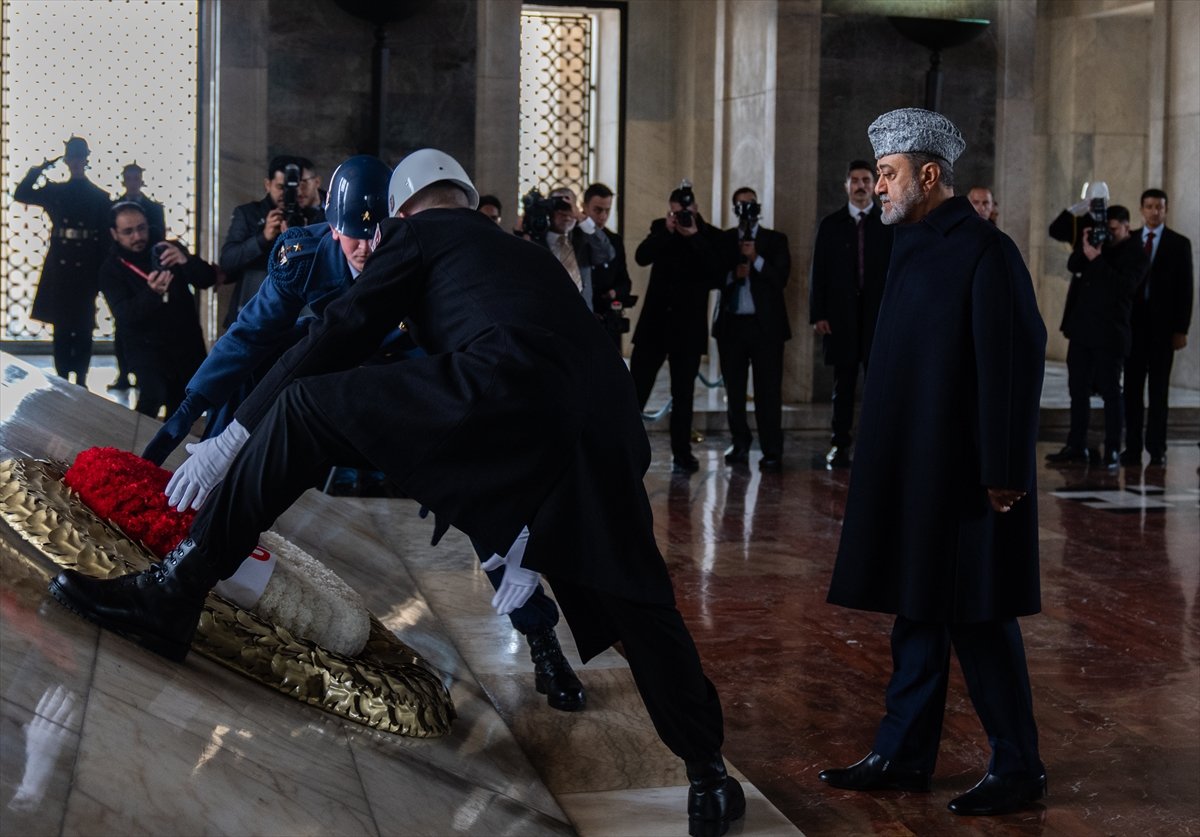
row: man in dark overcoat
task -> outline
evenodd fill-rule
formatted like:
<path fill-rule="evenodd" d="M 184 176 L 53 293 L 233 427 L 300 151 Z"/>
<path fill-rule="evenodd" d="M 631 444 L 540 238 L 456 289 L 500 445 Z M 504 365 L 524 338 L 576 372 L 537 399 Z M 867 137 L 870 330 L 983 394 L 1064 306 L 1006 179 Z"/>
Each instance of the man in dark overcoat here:
<path fill-rule="evenodd" d="M 669 210 L 665 217 L 653 221 L 648 235 L 635 249 L 636 264 L 651 267 L 643 308 L 634 332 L 629 370 L 634 380 L 639 406 L 644 410 L 664 359 L 669 365 L 671 397 L 670 432 L 674 469 L 688 474 L 699 470 L 699 462 L 691 451 L 694 387 L 701 360 L 708 346 L 708 297 L 721 279 L 716 244 L 721 232 L 706 222 L 696 210 L 691 186 L 676 188 L 669 197 Z"/>
<path fill-rule="evenodd" d="M 110 200 L 108 194 L 89 180 L 86 173 L 90 151 L 83 137 L 71 137 L 65 144 L 64 155 L 31 168 L 13 192 L 15 200 L 44 208 L 51 221 L 50 241 L 31 312 L 31 318 L 51 325 L 56 373 L 66 380 L 74 372 L 76 385 L 85 386 L 92 350 L 99 268 L 111 243 L 108 232 Z M 37 179 L 60 158 L 71 172 L 67 182 L 49 182 L 37 188 Z"/>
<path fill-rule="evenodd" d="M 753 372 L 756 423 L 762 454 L 760 469 L 773 472 L 782 468 L 783 437 L 782 428 L 782 385 L 784 344 L 791 336 L 784 290 L 790 275 L 790 251 L 787 235 L 759 224 L 760 207 L 755 190 L 742 186 L 731 196 L 739 225 L 722 233 L 719 250 L 727 272 L 712 330 L 719 349 L 721 370 L 727 393 L 727 413 L 732 442 L 724 457 L 727 465 L 748 464 L 752 438 L 747 417 L 747 386 L 751 368 Z"/>
<path fill-rule="evenodd" d="M 954 197 L 952 163 L 966 146 L 956 126 L 942 115 L 919 109 L 902 109 L 879 116 L 868 132 L 876 152 L 884 223 L 896 225 L 891 267 L 874 342 L 840 545 L 828 598 L 832 604 L 896 615 L 892 636 L 893 673 L 886 694 L 886 711 L 870 755 L 849 768 L 824 770 L 819 777 L 837 788 L 929 791 L 942 725 L 952 645 L 960 662 L 971 699 L 993 746 L 992 758 L 983 781 L 949 804 L 957 814 L 990 815 L 1019 809 L 1042 797 L 1045 785 L 1022 641 L 1016 618 L 1040 610 L 1035 482 L 1035 448 L 1046 336 L 1028 272 L 1013 241 L 976 214 L 966 197 Z"/>
<path fill-rule="evenodd" d="M 551 584 L 585 661 L 619 640 L 659 736 L 687 764 L 691 834 L 719 835 L 744 811 L 744 797 L 721 760 L 723 725 L 720 703 L 677 608 L 667 569 L 655 542 L 650 504 L 642 481 L 651 454 L 630 378 L 620 357 L 553 253 L 507 233 L 475 210 L 478 194 L 460 165 L 444 153 L 426 148 L 406 157 L 392 175 L 388 209 L 398 216 L 380 224 L 380 243 L 353 287 L 331 305 L 306 338 L 284 355 L 237 413 L 235 422 L 248 432 L 228 450 L 227 472 L 201 509 L 187 539 L 154 570 L 106 582 L 64 572 L 50 586 L 55 597 L 88 618 L 177 660 L 186 654 L 206 592 L 219 579 L 232 573 L 272 522 L 335 463 L 377 467 L 436 516 L 435 540 L 452 524 L 503 558 L 506 572 L 495 599 L 506 613 L 529 597 L 539 572 Z M 408 322 L 427 355 L 391 364 L 361 366 L 400 319 Z"/>
<path fill-rule="evenodd" d="M 860 367 L 866 369 L 890 260 L 893 233 L 891 227 L 883 224 L 872 196 L 875 181 L 874 166 L 863 159 L 849 162 L 845 182 L 848 204 L 821 220 L 815 241 L 810 276 L 810 320 L 816 333 L 822 337 L 825 364 L 834 367 L 832 402 L 833 406 L 831 448 L 825 458 L 830 467 L 848 467 L 850 462 L 855 395 Z"/>

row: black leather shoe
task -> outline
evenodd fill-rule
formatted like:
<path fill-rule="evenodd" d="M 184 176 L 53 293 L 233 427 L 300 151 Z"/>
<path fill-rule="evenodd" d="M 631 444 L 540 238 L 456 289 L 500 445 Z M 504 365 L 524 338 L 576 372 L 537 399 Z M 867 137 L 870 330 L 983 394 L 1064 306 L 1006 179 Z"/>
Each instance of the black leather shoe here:
<path fill-rule="evenodd" d="M 1128 449 L 1120 453 L 1120 465 L 1127 467 L 1140 467 L 1142 463 L 1142 456 L 1141 452 L 1135 452 Z"/>
<path fill-rule="evenodd" d="M 857 763 L 842 769 L 827 769 L 820 772 L 818 778 L 822 781 L 836 788 L 860 791 L 881 790 L 897 790 L 915 792 L 928 792 L 932 783 L 930 774 L 918 770 L 893 767 L 891 762 L 880 755 L 873 752 Z"/>
<path fill-rule="evenodd" d="M 562 711 L 578 711 L 584 708 L 586 700 L 584 689 L 562 652 L 554 630 L 550 628 L 527 636 L 535 672 L 535 685 L 538 692 L 547 696 L 547 702 L 550 707 Z"/>
<path fill-rule="evenodd" d="M 1045 460 L 1050 463 L 1062 464 L 1069 463 L 1087 463 L 1089 458 L 1087 449 L 1071 445 L 1065 445 L 1058 452 L 1046 455 Z"/>
<path fill-rule="evenodd" d="M 689 789 L 688 801 L 689 837 L 719 837 L 728 831 L 731 823 L 745 815 L 745 797 L 739 782 L 732 777 L 728 776 L 722 759 L 718 756 L 713 762 L 700 764 L 688 763 Z"/>
<path fill-rule="evenodd" d="M 759 463 L 760 471 L 777 473 L 782 470 L 782 462 L 781 458 L 764 456 Z"/>
<path fill-rule="evenodd" d="M 205 555 L 199 553 L 194 542 L 188 538 L 168 555 L 162 563 L 142 572 L 107 580 L 91 578 L 71 570 L 62 571 L 50 584 L 50 593 L 62 605 L 84 618 L 132 640 L 154 652 L 177 662 L 185 658 L 196 630 L 208 590 L 218 579 Z"/>
<path fill-rule="evenodd" d="M 700 467 L 698 459 L 690 453 L 682 456 L 676 455 L 673 459 L 673 469 L 680 472 L 693 473 L 698 471 Z"/>
<path fill-rule="evenodd" d="M 1110 470 L 1114 470 L 1118 468 L 1120 464 L 1120 454 L 1114 449 L 1106 449 L 1099 461 L 1102 466 Z"/>
<path fill-rule="evenodd" d="M 1159 453 L 1151 453 L 1149 462 L 1150 466 L 1154 466 L 1158 467 L 1165 466 L 1166 460 L 1165 452 L 1161 452 Z"/>
<path fill-rule="evenodd" d="M 834 468 L 840 468 L 849 467 L 851 463 L 848 447 L 834 445 L 825 456 L 826 464 Z"/>
<path fill-rule="evenodd" d="M 1047 784 L 1045 773 L 1035 777 L 1027 776 L 1004 776 L 988 773 L 974 788 L 948 803 L 949 810 L 962 816 L 992 816 L 1005 814 L 1026 808 L 1046 796 Z"/>
<path fill-rule="evenodd" d="M 724 459 L 725 463 L 730 465 L 741 464 L 748 464 L 749 460 L 749 448 L 735 444 L 729 447 L 724 454 Z"/>

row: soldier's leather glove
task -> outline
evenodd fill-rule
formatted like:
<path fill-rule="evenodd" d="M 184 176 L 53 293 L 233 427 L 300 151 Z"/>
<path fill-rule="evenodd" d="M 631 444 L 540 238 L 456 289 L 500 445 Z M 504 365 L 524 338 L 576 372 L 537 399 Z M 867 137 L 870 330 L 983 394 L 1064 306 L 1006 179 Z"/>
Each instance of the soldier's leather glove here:
<path fill-rule="evenodd" d="M 524 528 L 504 557 L 496 554 L 480 565 L 484 571 L 490 571 L 504 567 L 504 575 L 491 603 L 499 615 L 506 615 L 525 604 L 532 595 L 539 582 L 538 572 L 522 568 L 521 564 L 529 536 L 528 528 Z"/>
<path fill-rule="evenodd" d="M 178 408 L 149 442 L 142 454 L 142 458 L 160 466 L 165 460 L 191 432 L 192 425 L 212 405 L 202 396 L 194 392 L 188 392 L 185 398 Z"/>
<path fill-rule="evenodd" d="M 191 456 L 174 474 L 165 489 L 169 505 L 182 512 L 189 508 L 199 509 L 212 489 L 225 475 L 232 462 L 249 437 L 248 431 L 235 419 L 222 433 L 217 436 L 195 444 L 189 444 L 185 447 Z"/>

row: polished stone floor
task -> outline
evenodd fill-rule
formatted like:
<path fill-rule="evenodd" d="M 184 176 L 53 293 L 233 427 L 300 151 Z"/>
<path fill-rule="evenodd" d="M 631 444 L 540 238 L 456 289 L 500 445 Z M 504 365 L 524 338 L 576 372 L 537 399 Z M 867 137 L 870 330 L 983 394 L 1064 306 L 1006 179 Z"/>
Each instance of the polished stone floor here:
<path fill-rule="evenodd" d="M 1023 621 L 1051 796 L 1035 810 L 1000 818 L 960 819 L 944 803 L 974 783 L 986 765 L 987 744 L 957 676 L 952 683 L 939 764 L 931 794 L 857 794 L 825 788 L 815 777 L 820 768 L 856 761 L 870 747 L 889 670 L 888 617 L 833 608 L 823 602 L 840 529 L 848 472 L 823 469 L 824 433 L 790 433 L 783 474 L 726 468 L 719 455 L 726 441 L 714 435 L 695 446 L 702 470 L 691 477 L 671 474 L 665 436 L 653 434 L 655 459 L 647 479 L 659 537 L 684 612 L 725 706 L 728 761 L 753 785 L 749 815 L 733 834 L 892 835 L 1179 835 L 1200 833 L 1200 452 L 1194 439 L 1172 438 L 1167 467 L 1108 471 L 1044 468 L 1038 476 L 1044 613 Z M 0 825 L 3 834 L 64 833 L 682 834 L 682 775 L 651 731 L 619 656 L 610 651 L 579 672 L 589 691 L 589 709 L 572 716 L 551 711 L 534 692 L 520 637 L 488 610 L 489 589 L 461 535 L 428 547 L 429 526 L 406 500 L 333 498 L 310 491 L 275 527 L 349 580 L 385 622 L 445 672 L 462 717 L 447 739 L 417 741 L 371 732 L 283 698 L 197 657 L 177 667 L 67 615 L 6 563 L 0 584 Z M 64 457 L 95 443 L 138 449 L 157 425 L 118 406 L 28 371 L 18 379 L 5 358 L 0 453 Z M 1043 455 L 1061 444 L 1055 433 L 1038 450 Z"/>

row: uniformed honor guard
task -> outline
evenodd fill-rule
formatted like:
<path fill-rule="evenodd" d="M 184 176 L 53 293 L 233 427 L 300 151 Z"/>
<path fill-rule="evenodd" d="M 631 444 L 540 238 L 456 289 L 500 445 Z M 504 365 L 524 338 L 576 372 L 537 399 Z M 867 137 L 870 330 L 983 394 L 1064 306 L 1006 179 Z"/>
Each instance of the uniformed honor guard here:
<path fill-rule="evenodd" d="M 51 325 L 56 373 L 66 380 L 74 372 L 76 385 L 85 386 L 92 350 L 99 268 L 112 241 L 108 233 L 110 202 L 109 195 L 90 181 L 86 175 L 90 151 L 85 138 L 73 136 L 65 142 L 65 154 L 32 167 L 15 189 L 14 198 L 24 203 L 43 207 L 52 222 L 49 245 L 31 312 L 32 318 Z M 65 161 L 71 177 L 67 182 L 47 182 L 40 187 L 34 186 L 41 175 L 59 160 Z"/>

